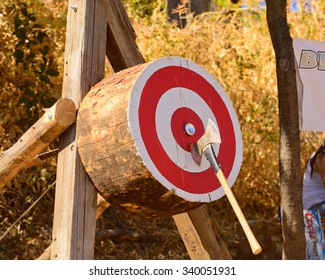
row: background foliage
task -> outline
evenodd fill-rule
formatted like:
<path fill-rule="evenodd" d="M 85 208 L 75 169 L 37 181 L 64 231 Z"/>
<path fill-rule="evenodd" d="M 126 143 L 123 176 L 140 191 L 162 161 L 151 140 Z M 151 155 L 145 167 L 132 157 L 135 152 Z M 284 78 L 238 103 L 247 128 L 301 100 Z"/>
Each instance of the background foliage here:
<path fill-rule="evenodd" d="M 252 5 L 245 9 L 223 1 L 215 12 L 206 13 L 194 18 L 189 13 L 190 23 L 183 29 L 177 28 L 175 24 L 167 21 L 166 2 L 161 0 L 129 0 L 125 3 L 138 38 L 137 43 L 147 62 L 163 56 L 180 56 L 192 60 L 203 67 L 217 79 L 229 96 L 236 110 L 240 122 L 243 137 L 244 157 L 241 171 L 233 189 L 246 217 L 250 220 L 264 251 L 258 258 L 280 258 L 281 239 L 280 228 L 276 218 L 277 208 L 280 203 L 278 169 L 278 144 L 279 138 L 277 97 L 274 55 L 266 23 L 265 10 L 256 8 Z M 0 2 L 0 152 L 10 148 L 19 138 L 61 94 L 62 74 L 67 1 L 10 0 Z M 189 258 L 171 217 L 145 221 L 109 208 L 98 222 L 95 251 L 97 259 L 180 259 Z M 54 188 L 42 200 L 42 201 L 11 230 L 0 242 L 0 259 L 36 259 L 50 243 L 53 214 Z M 22 172 L 0 191 L 0 234 L 4 233 L 7 229 L 55 179 L 56 159 L 50 159 L 41 165 Z M 213 225 L 221 233 L 234 259 L 252 258 L 242 231 L 226 197 L 208 205 Z M 312 14 L 302 11 L 288 14 L 292 37 L 325 40 L 324 1 L 318 1 Z M 306 159 L 322 140 L 323 133 L 303 132 L 301 136 L 301 157 L 302 169 Z"/>

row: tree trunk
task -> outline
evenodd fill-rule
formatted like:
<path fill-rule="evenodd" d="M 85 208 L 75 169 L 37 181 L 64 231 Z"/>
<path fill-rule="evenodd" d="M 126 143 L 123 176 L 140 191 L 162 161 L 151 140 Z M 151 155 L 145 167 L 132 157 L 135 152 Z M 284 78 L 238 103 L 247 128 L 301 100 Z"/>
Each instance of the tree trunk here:
<path fill-rule="evenodd" d="M 302 199 L 302 179 L 300 161 L 300 144 L 299 125 L 298 110 L 297 91 L 295 73 L 295 65 L 293 47 L 288 25 L 287 21 L 286 0 L 266 0 L 267 8 L 267 20 L 273 46 L 275 51 L 278 89 L 278 97 L 280 128 L 280 178 L 281 196 L 282 218 L 283 244 L 283 259 L 306 259 Z"/>

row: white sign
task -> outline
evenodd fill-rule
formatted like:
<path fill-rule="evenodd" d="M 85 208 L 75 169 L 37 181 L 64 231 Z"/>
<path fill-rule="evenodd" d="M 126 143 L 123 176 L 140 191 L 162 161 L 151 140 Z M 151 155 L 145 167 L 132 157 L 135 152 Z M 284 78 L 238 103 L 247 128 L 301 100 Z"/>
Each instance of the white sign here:
<path fill-rule="evenodd" d="M 293 39 L 294 52 L 296 61 L 296 72 L 299 108 L 300 126 L 300 130 L 321 131 L 325 131 L 325 42 L 301 39 Z"/>

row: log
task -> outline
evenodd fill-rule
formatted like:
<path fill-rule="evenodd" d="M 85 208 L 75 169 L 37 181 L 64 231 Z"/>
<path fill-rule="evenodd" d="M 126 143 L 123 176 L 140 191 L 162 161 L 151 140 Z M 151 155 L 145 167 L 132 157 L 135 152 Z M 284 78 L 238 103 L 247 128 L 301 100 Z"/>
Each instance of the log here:
<path fill-rule="evenodd" d="M 33 164 L 31 164 L 37 156 L 41 152 L 60 135 L 72 124 L 75 122 L 76 116 L 76 107 L 74 102 L 69 99 L 65 98 L 59 100 L 49 109 L 46 112 L 31 128 L 27 130 L 17 142 L 9 149 L 2 154 L 0 158 L 0 186 L 1 188 L 23 169 Z"/>
<path fill-rule="evenodd" d="M 142 71 L 148 64 L 146 63 L 129 68 L 101 81 L 88 92 L 80 107 L 77 119 L 77 146 L 81 160 L 87 172 L 98 191 L 110 204 L 127 211 L 147 218 L 169 216 L 190 210 L 203 204 L 196 202 L 190 202 L 174 194 L 157 181 L 145 166 L 139 154 L 130 131 L 127 114 L 131 90 Z"/>

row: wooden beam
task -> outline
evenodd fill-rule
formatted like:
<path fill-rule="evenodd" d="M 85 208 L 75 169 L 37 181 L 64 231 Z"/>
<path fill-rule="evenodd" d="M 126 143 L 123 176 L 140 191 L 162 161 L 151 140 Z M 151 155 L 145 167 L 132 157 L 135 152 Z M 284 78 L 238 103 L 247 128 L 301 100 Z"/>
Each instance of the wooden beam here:
<path fill-rule="evenodd" d="M 57 180 L 55 202 L 51 259 L 94 259 L 94 250 L 96 219 L 96 204 L 97 194 L 80 161 L 76 147 L 76 140 L 75 135 L 76 129 L 75 124 L 63 134 L 59 142 L 60 152 L 58 157 Z M 104 6 L 104 0 L 70 0 L 67 21 L 67 29 L 65 51 L 64 75 L 62 96 L 74 100 L 78 108 L 83 98 L 93 85 L 100 81 L 104 76 L 106 41 L 106 33 L 107 21 Z"/>
<path fill-rule="evenodd" d="M 193 210 L 173 216 L 175 222 L 177 226 L 184 243 L 187 249 L 189 255 L 192 260 L 210 260 L 214 259 L 219 260 L 228 260 L 232 259 L 230 254 L 218 231 L 214 231 L 211 224 L 207 210 L 205 204 Z"/>
<path fill-rule="evenodd" d="M 144 59 L 139 51 L 135 41 L 136 35 L 133 29 L 126 11 L 121 0 L 111 0 L 109 1 L 105 1 L 105 6 L 108 17 L 108 19 L 106 53 L 108 59 L 114 72 L 117 72 L 129 67 L 145 62 Z"/>
<path fill-rule="evenodd" d="M 75 103 L 71 100 L 66 98 L 58 100 L 50 109 L 48 109 L 45 113 L 31 128 L 27 130 L 17 142 L 9 149 L 2 154 L 0 158 L 0 187 L 4 186 L 8 182 L 23 169 L 29 167 L 37 156 L 40 153 L 72 124 L 75 122 L 76 116 L 76 108 Z"/>

